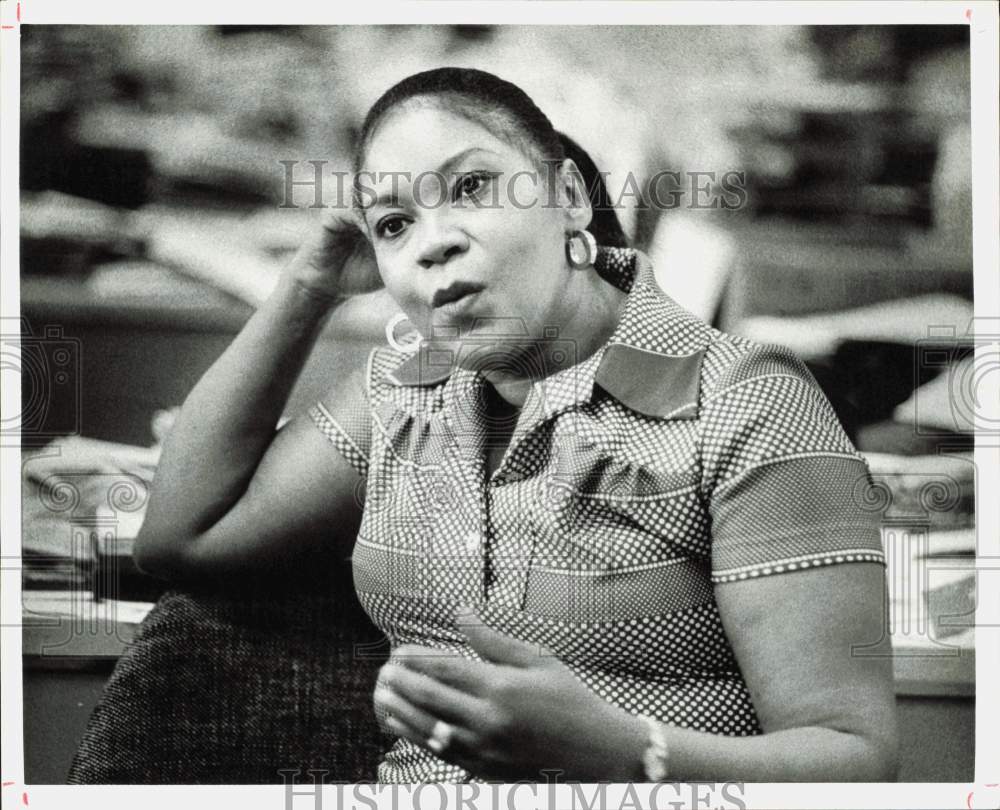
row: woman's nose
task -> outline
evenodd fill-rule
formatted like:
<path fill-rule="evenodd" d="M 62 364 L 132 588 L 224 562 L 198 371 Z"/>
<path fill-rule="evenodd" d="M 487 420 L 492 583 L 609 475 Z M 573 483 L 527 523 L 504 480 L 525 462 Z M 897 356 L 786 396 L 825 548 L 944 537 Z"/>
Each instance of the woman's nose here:
<path fill-rule="evenodd" d="M 419 265 L 425 269 L 429 269 L 435 265 L 445 263 L 454 256 L 465 252 L 469 245 L 467 236 L 460 229 L 442 224 L 429 226 L 419 246 L 417 260 Z"/>

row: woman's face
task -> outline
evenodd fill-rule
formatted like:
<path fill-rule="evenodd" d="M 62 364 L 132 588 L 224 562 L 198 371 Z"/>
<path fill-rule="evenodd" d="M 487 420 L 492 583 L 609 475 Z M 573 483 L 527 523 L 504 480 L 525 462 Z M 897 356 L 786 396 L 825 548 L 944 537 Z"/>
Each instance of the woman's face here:
<path fill-rule="evenodd" d="M 474 122 L 432 104 L 398 110 L 380 125 L 368 149 L 359 183 L 373 191 L 362 191 L 365 219 L 385 288 L 427 341 L 454 348 L 456 338 L 462 339 L 462 359 L 469 356 L 466 348 L 489 343 L 498 335 L 534 339 L 553 336 L 544 329 L 560 323 L 568 272 L 564 246 L 567 232 L 588 225 L 591 209 L 567 205 L 572 196 L 559 184 L 573 181 L 566 167 L 548 185 L 529 156 Z M 546 186 L 555 185 L 558 190 L 551 193 Z"/>

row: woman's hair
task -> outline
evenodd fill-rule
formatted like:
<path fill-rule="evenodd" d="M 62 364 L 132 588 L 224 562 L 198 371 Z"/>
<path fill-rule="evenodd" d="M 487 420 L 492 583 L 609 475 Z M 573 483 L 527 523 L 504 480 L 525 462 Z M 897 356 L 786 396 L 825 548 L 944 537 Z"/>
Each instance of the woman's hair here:
<path fill-rule="evenodd" d="M 443 67 L 411 75 L 387 90 L 370 109 L 363 123 L 354 162 L 355 174 L 361 171 L 366 151 L 379 127 L 401 104 L 427 99 L 450 111 L 479 124 L 529 155 L 543 168 L 557 165 L 566 158 L 571 158 L 578 167 L 593 208 L 593 217 L 589 228 L 599 245 L 627 247 L 627 239 L 609 198 L 604 180 L 590 156 L 575 141 L 555 129 L 549 119 L 520 87 L 487 72 L 469 68 Z"/>

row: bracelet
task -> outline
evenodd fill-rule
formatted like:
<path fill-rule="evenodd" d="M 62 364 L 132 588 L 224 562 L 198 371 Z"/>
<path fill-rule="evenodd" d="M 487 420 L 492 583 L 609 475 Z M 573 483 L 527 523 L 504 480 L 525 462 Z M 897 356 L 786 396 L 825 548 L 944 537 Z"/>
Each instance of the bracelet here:
<path fill-rule="evenodd" d="M 661 782 L 666 780 L 668 776 L 668 743 L 665 725 L 654 718 L 644 715 L 639 715 L 640 719 L 644 721 L 647 726 L 649 734 L 647 747 L 643 754 L 643 764 L 646 778 L 650 782 Z"/>

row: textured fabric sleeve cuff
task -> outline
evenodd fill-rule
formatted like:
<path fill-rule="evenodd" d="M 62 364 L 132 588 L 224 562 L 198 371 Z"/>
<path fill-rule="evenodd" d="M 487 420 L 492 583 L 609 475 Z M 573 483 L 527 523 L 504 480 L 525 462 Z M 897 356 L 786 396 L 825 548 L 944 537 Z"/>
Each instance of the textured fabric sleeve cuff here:
<path fill-rule="evenodd" d="M 363 450 L 334 418 L 322 403 L 318 403 L 309 408 L 308 413 L 309 417 L 319 430 L 350 464 L 356 470 L 363 476 L 367 476 L 369 464 L 368 456 Z"/>

